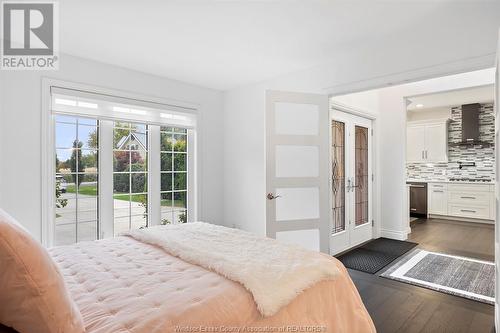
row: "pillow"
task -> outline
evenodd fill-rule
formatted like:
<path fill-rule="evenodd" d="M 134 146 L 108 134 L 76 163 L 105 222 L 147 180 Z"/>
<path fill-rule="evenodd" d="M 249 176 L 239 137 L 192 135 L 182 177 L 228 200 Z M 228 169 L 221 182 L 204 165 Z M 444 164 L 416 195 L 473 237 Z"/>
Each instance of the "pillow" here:
<path fill-rule="evenodd" d="M 60 333 L 73 332 L 77 333 L 85 331 L 81 315 L 76 305 L 71 298 L 67 289 L 63 278 L 58 268 L 44 247 L 10 216 L 0 208 L 0 323 L 13 328 L 21 333 L 42 332 L 50 333 L 55 332 Z"/>

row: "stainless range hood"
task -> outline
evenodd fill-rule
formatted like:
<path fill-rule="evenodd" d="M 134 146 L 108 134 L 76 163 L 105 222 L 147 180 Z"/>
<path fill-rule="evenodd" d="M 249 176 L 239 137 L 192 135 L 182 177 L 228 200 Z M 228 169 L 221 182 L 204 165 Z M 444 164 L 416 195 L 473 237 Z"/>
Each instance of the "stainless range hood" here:
<path fill-rule="evenodd" d="M 472 145 L 490 146 L 491 143 L 479 140 L 480 133 L 479 128 L 479 116 L 481 105 L 478 103 L 471 104 L 466 104 L 461 106 L 462 116 L 462 141 L 454 145 L 465 146 L 474 146 Z"/>

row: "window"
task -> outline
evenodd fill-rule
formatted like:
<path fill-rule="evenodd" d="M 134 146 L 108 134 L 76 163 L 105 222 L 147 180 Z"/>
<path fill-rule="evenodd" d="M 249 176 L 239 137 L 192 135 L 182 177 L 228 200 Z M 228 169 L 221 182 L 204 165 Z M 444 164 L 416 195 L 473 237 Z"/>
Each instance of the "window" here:
<path fill-rule="evenodd" d="M 142 124 L 119 122 L 114 122 L 113 135 L 113 195 L 114 217 L 114 233 L 115 235 L 133 228 L 138 228 L 148 226 L 148 125 Z"/>
<path fill-rule="evenodd" d="M 166 127 L 162 126 L 160 129 L 161 169 L 161 224 L 182 223 L 187 222 L 187 148 L 187 130 L 182 128 Z"/>
<path fill-rule="evenodd" d="M 56 197 L 55 236 L 55 245 L 69 244 L 80 241 L 96 239 L 98 226 L 98 120 L 92 119 L 63 116 L 57 116 L 55 121 L 56 153 L 56 169 L 55 182 L 56 186 L 55 193 Z"/>
<path fill-rule="evenodd" d="M 60 245 L 115 236 L 130 229 L 162 224 L 185 223 L 196 218 L 191 194 L 194 190 L 193 159 L 196 117 L 191 113 L 181 113 L 181 108 L 168 105 L 164 110 L 157 108 L 162 104 L 150 103 L 154 108 L 144 106 L 147 102 L 51 87 L 51 111 L 50 126 L 46 129 L 49 145 L 49 156 L 55 156 L 54 172 L 47 173 L 52 180 L 48 183 L 47 192 L 53 205 L 42 224 L 47 239 L 46 246 Z M 49 135 L 53 128 L 55 136 Z"/>

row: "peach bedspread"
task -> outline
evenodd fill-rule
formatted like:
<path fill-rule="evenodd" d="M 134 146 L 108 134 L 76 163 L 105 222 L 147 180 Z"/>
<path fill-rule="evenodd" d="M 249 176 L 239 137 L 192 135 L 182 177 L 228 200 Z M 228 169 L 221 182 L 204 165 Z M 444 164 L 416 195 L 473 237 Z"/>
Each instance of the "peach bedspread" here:
<path fill-rule="evenodd" d="M 251 295 L 244 287 L 215 273 L 172 256 L 160 248 L 140 242 L 128 237 L 110 239 L 54 248 L 49 251 L 59 265 L 72 295 L 83 317 L 87 333 L 124 332 L 277 332 L 302 332 L 332 332 L 376 332 L 373 323 L 343 265 L 334 259 L 342 274 L 334 280 L 321 282 L 306 291 L 272 317 L 262 317 L 258 311 Z"/>

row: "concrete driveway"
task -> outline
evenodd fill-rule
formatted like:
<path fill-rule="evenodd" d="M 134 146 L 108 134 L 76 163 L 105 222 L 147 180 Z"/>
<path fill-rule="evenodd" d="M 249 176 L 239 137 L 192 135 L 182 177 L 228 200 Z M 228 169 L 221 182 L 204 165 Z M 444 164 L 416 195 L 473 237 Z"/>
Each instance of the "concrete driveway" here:
<path fill-rule="evenodd" d="M 77 241 L 88 241 L 97 239 L 97 197 L 88 195 L 79 194 L 77 203 L 74 193 L 63 193 L 60 199 L 67 199 L 67 205 L 63 208 L 56 208 L 55 230 L 56 234 L 55 245 L 66 245 L 75 243 Z M 145 209 L 138 203 L 114 199 L 114 230 L 115 236 L 132 228 L 139 228 L 146 225 L 147 218 L 144 215 Z M 161 215 L 163 219 L 167 218 L 170 222 L 175 221 L 179 221 L 179 217 L 185 209 L 181 208 L 162 207 Z M 75 223 L 78 209 L 78 224 Z"/>

